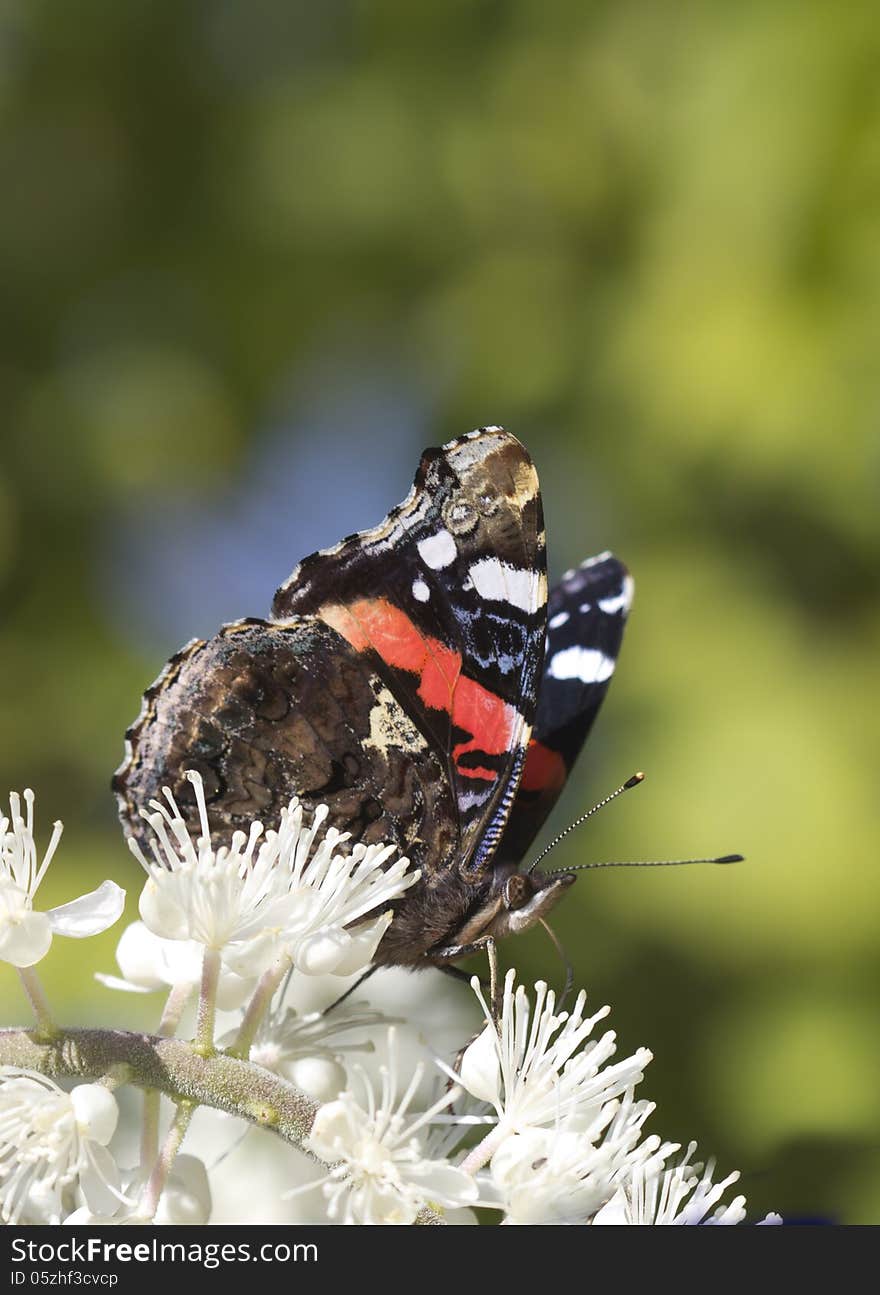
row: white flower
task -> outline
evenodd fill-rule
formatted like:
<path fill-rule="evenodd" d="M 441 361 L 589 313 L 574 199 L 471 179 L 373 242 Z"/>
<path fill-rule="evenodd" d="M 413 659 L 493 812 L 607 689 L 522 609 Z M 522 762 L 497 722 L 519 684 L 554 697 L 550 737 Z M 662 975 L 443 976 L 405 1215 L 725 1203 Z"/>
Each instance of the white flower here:
<path fill-rule="evenodd" d="M 629 1092 L 623 1102 L 608 1102 L 603 1110 L 608 1123 L 599 1142 L 592 1141 L 587 1135 L 562 1128 L 533 1128 L 506 1138 L 491 1160 L 492 1180 L 506 1208 L 505 1224 L 584 1224 L 608 1202 L 636 1166 L 650 1158 L 669 1154 L 675 1146 L 662 1147 L 655 1136 L 640 1143 L 642 1124 L 655 1107 L 649 1101 L 634 1102 Z"/>
<path fill-rule="evenodd" d="M 127 1199 L 117 1202 L 118 1208 L 112 1213 L 98 1213 L 85 1206 L 80 1207 L 63 1219 L 65 1225 L 122 1226 L 152 1224 L 202 1226 L 210 1221 L 212 1206 L 211 1192 L 206 1166 L 202 1160 L 192 1155 L 180 1154 L 176 1158 L 160 1197 L 155 1216 L 150 1219 L 141 1212 L 138 1198 L 148 1176 L 148 1171 L 139 1170 L 127 1176 L 125 1186 Z"/>
<path fill-rule="evenodd" d="M 349 838 L 331 827 L 313 847 L 330 810 L 318 805 L 309 828 L 303 827 L 303 808 L 295 798 L 282 813 L 278 830 L 263 831 L 263 825 L 255 821 L 248 834 L 235 832 L 229 845 L 213 849 L 201 776 L 191 771 L 186 775 L 194 789 L 200 820 L 200 836 L 194 840 L 168 788 L 164 791 L 167 803 L 151 802 L 152 812 L 143 814 L 155 834 L 150 862 L 132 838 L 128 844 L 149 875 L 139 903 L 142 920 L 155 935 L 171 940 L 192 940 L 213 950 L 226 950 L 228 965 L 243 976 L 260 973 L 280 956 L 290 958 L 298 969 L 310 974 L 350 975 L 367 967 L 393 915 L 387 910 L 365 923 L 368 914 L 386 906 L 419 878 L 404 856 L 388 863 L 396 847 L 356 845 L 349 854 L 336 849 Z"/>
<path fill-rule="evenodd" d="M 194 789 L 200 820 L 200 835 L 194 840 L 168 788 L 164 789 L 167 805 L 152 800 L 152 813 L 142 811 L 156 838 L 151 843 L 153 860 L 149 862 L 133 837 L 128 844 L 148 876 L 138 904 L 144 924 L 155 935 L 167 940 L 192 941 L 216 951 L 229 945 L 252 940 L 277 923 L 287 891 L 284 869 L 277 867 L 278 857 L 274 834 L 268 833 L 258 853 L 255 849 L 264 829 L 258 821 L 252 824 L 249 834 L 234 832 L 229 845 L 212 848 L 202 779 L 195 771 L 186 774 Z"/>
<path fill-rule="evenodd" d="M 606 1006 L 590 1017 L 583 1017 L 586 993 L 580 992 L 571 1013 L 554 1014 L 555 996 L 542 981 L 536 984 L 534 1008 L 523 985 L 514 989 L 515 971 L 511 969 L 505 979 L 501 1016 L 497 1030 L 476 979 L 471 982 L 486 1014 L 486 1027 L 464 1053 L 458 1080 L 471 1095 L 493 1106 L 497 1115 L 496 1148 L 505 1136 L 538 1127 L 564 1126 L 568 1131 L 582 1133 L 592 1141 L 608 1122 L 604 1105 L 639 1082 L 652 1053 L 643 1048 L 630 1057 L 613 1065 L 607 1064 L 616 1049 L 614 1032 L 608 1031 L 598 1039 L 588 1038 L 597 1022 L 610 1012 Z"/>
<path fill-rule="evenodd" d="M 303 827 L 303 806 L 295 799 L 282 814 L 278 837 L 279 852 L 290 870 L 290 901 L 277 942 L 298 970 L 310 975 L 350 976 L 365 969 L 371 962 L 380 941 L 394 915 L 386 910 L 367 922 L 365 918 L 388 905 L 419 879 L 419 872 L 409 870 L 409 859 L 402 855 L 389 863 L 397 848 L 391 844 L 355 845 L 349 854 L 337 849 L 349 836 L 329 827 L 315 849 L 315 840 L 329 813 L 326 805 L 317 806 L 309 829 Z"/>
<path fill-rule="evenodd" d="M 718 1204 L 725 1190 L 740 1178 L 737 1170 L 713 1185 L 714 1160 L 704 1166 L 690 1162 L 698 1144 L 691 1142 L 685 1154 L 677 1164 L 667 1168 L 658 1156 L 635 1168 L 630 1181 L 621 1187 L 611 1201 L 597 1213 L 593 1221 L 597 1225 L 694 1225 L 703 1224 L 729 1225 L 741 1223 L 746 1217 L 744 1195 L 735 1196 L 726 1206 Z M 763 1223 L 781 1223 L 778 1215 L 768 1215 Z M 705 1217 L 716 1204 L 717 1209 L 710 1218 Z"/>
<path fill-rule="evenodd" d="M 95 978 L 101 983 L 114 990 L 144 994 L 177 986 L 198 986 L 202 973 L 203 947 L 194 941 L 168 940 L 155 935 L 140 921 L 126 926 L 115 951 L 122 977 L 97 972 Z M 221 1010 L 232 1010 L 241 1006 L 253 991 L 256 981 L 255 976 L 243 977 L 227 968 L 224 963 L 221 967 L 216 1003 Z"/>
<path fill-rule="evenodd" d="M 305 1148 L 333 1167 L 323 1185 L 330 1221 L 352 1224 L 411 1224 L 424 1205 L 458 1207 L 477 1201 L 477 1184 L 471 1176 L 444 1160 L 426 1158 L 421 1132 L 455 1099 L 453 1089 L 424 1113 L 407 1121 L 408 1112 L 421 1080 L 422 1067 L 417 1067 L 399 1101 L 392 1029 L 389 1033 L 389 1064 L 381 1070 L 381 1092 L 378 1097 L 361 1071 L 366 1102 L 359 1103 L 351 1091 L 343 1092 L 337 1100 L 320 1107 Z"/>
<path fill-rule="evenodd" d="M 44 877 L 55 852 L 63 830 L 60 822 L 55 823 L 50 841 L 42 860 L 38 861 L 33 832 L 34 793 L 28 789 L 23 794 L 26 807 L 26 818 L 21 814 L 21 799 L 17 793 L 10 794 L 10 818 L 0 814 L 0 959 L 20 968 L 26 968 L 40 961 L 47 954 L 54 934 L 82 939 L 100 933 L 116 922 L 124 907 L 125 892 L 112 881 L 106 880 L 94 891 L 46 912 L 35 911 L 33 907 L 35 894 Z"/>
<path fill-rule="evenodd" d="M 112 1214 L 119 1204 L 119 1173 L 107 1146 L 116 1128 L 118 1113 L 117 1101 L 107 1089 L 97 1084 L 78 1085 L 68 1094 L 39 1073 L 4 1066 L 0 1070 L 0 1218 L 6 1223 L 58 1223 L 80 1195 L 94 1214 Z"/>

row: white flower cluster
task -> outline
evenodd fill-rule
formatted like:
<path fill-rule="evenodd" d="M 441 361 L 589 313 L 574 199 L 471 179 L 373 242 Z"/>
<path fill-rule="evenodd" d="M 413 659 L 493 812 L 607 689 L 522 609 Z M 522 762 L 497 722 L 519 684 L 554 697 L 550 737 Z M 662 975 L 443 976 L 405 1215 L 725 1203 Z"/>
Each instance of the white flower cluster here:
<path fill-rule="evenodd" d="M 9 1223 L 200 1223 L 225 1220 L 223 1201 L 228 1196 L 237 1221 L 411 1224 L 417 1221 L 475 1222 L 477 1207 L 508 1224 L 731 1224 L 745 1219 L 744 1198 L 721 1199 L 739 1175 L 713 1182 L 714 1165 L 693 1164 L 694 1153 L 644 1130 L 654 1105 L 634 1095 L 652 1055 L 645 1048 L 617 1061 L 615 1034 L 600 1028 L 610 1009 L 587 1013 L 585 992 L 565 1012 L 542 981 L 530 992 L 508 971 L 494 1012 L 475 978 L 470 1002 L 438 976 L 387 972 L 371 981 L 374 1004 L 334 1002 L 369 965 L 392 917 L 391 905 L 418 877 L 392 847 L 354 845 L 327 823 L 324 806 L 308 822 L 294 800 L 270 831 L 258 823 L 214 848 L 201 779 L 190 773 L 201 828 L 195 839 L 169 791 L 144 814 L 154 836 L 149 854 L 129 844 L 148 875 L 140 900 L 140 919 L 125 930 L 116 949 L 121 976 L 99 976 L 106 986 L 138 993 L 168 992 L 159 1032 L 168 1036 L 184 1026 L 188 1000 L 200 989 L 196 1038 L 203 1051 L 214 1048 L 214 1014 L 223 1012 L 221 1045 L 321 1102 L 304 1146 L 319 1165 L 285 1143 L 211 1110 L 173 1120 L 163 1143 L 159 1094 L 144 1097 L 139 1164 L 121 1170 L 119 1111 L 111 1078 L 64 1091 L 42 1074 L 0 1067 L 0 1220 Z M 58 824 L 41 864 L 33 842 L 33 796 L 25 792 L 26 816 L 13 795 L 10 819 L 0 818 L 0 956 L 29 976 L 56 933 L 82 936 L 105 929 L 121 912 L 123 895 L 112 882 L 60 909 L 37 914 L 32 903 L 61 834 Z M 467 1012 L 482 1014 L 481 1029 L 462 1052 L 460 1040 L 474 1034 Z"/>
<path fill-rule="evenodd" d="M 16 793 L 10 794 L 10 817 L 0 814 L 0 959 L 18 968 L 28 968 L 39 962 L 49 950 L 54 935 L 83 938 L 97 934 L 112 926 L 122 913 L 126 893 L 112 881 L 105 881 L 94 891 L 70 902 L 44 912 L 33 909 L 36 892 L 44 878 L 62 836 L 62 823 L 55 822 L 50 842 L 40 862 L 34 838 L 34 793 L 28 789 L 23 794 L 26 809 L 24 817 L 21 811 L 21 797 Z"/>
<path fill-rule="evenodd" d="M 306 975 L 349 975 L 366 969 L 393 917 L 388 905 L 419 878 L 406 857 L 393 858 L 395 846 L 356 844 L 350 851 L 345 848 L 350 836 L 331 827 L 322 832 L 329 810 L 319 805 L 308 828 L 304 826 L 302 805 L 295 799 L 282 811 L 279 829 L 264 831 L 262 823 L 254 822 L 248 834 L 235 832 L 229 844 L 213 849 L 202 780 L 196 771 L 186 774 L 194 790 L 202 830 L 195 841 L 174 799 L 166 789 L 166 804 L 154 800 L 144 817 L 154 832 L 151 860 L 132 837 L 129 846 L 148 874 L 138 907 L 147 930 L 162 940 L 190 943 L 221 953 L 225 966 L 239 976 L 254 978 L 282 957 Z"/>
<path fill-rule="evenodd" d="M 5 1066 L 0 1071 L 0 1219 L 6 1223 L 58 1223 L 81 1205 L 97 1212 L 114 1213 L 120 1202 L 118 1169 L 107 1147 L 116 1129 L 119 1111 L 114 1096 L 100 1084 L 81 1084 L 67 1094 L 44 1075 Z"/>

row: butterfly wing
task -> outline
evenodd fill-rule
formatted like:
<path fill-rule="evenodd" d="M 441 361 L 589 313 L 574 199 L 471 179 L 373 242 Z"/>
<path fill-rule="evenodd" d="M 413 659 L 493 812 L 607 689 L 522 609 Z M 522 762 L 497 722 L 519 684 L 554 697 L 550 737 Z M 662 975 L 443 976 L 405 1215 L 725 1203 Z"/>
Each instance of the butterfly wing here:
<path fill-rule="evenodd" d="M 537 474 L 523 446 L 501 428 L 485 428 L 424 454 L 410 495 L 375 529 L 348 537 L 333 548 L 305 559 L 276 594 L 272 616 L 280 623 L 295 615 L 316 615 L 366 658 L 444 764 L 455 803 L 461 874 L 476 881 L 487 873 L 519 782 L 536 707 L 546 627 L 545 537 Z"/>
<path fill-rule="evenodd" d="M 201 773 L 216 846 L 257 819 L 274 826 L 294 794 L 310 809 L 327 803 L 330 823 L 363 843 L 392 842 L 422 870 L 421 882 L 405 897 L 411 920 L 392 925 L 376 960 L 391 963 L 418 962 L 467 908 L 471 897 L 448 883 L 457 854 L 456 810 L 444 765 L 365 657 L 317 618 L 296 618 L 283 626 L 255 619 L 228 625 L 208 641 L 193 641 L 170 661 L 146 697 L 141 716 L 128 734 L 129 752 L 114 781 L 123 823 L 149 852 L 148 834 L 140 812 L 168 786 L 194 833 L 200 824 L 192 787 L 184 775 L 191 768 Z M 444 904 L 435 903 L 435 888 L 443 887 Z"/>
<path fill-rule="evenodd" d="M 624 564 L 609 553 L 602 553 L 567 572 L 549 594 L 547 613 L 547 643 L 537 712 L 522 778 L 498 852 L 499 860 L 521 862 L 558 798 L 570 771 L 590 731 L 609 686 L 616 663 L 632 599 L 633 582 Z"/>
<path fill-rule="evenodd" d="M 445 944 L 492 881 L 489 864 L 519 783 L 537 701 L 546 623 L 544 537 L 537 477 L 524 448 L 501 429 L 484 429 L 424 455 L 410 496 L 378 526 L 306 559 L 276 595 L 272 621 L 250 620 L 227 626 L 207 642 L 194 642 L 174 657 L 145 697 L 143 713 L 128 734 L 128 755 L 114 782 L 124 824 L 143 839 L 141 809 L 167 785 L 194 828 L 198 823 L 186 769 L 200 771 L 217 841 L 258 817 L 271 825 L 294 794 L 308 807 L 328 803 L 331 823 L 362 841 L 394 841 L 422 871 L 421 881 L 406 893 L 376 961 L 416 964 L 433 946 Z"/>

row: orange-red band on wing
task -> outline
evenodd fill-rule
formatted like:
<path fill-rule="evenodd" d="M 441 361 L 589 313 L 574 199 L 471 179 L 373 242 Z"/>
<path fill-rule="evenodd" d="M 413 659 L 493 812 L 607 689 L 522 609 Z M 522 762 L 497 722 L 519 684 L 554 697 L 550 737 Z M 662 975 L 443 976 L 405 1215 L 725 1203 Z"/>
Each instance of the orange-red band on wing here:
<path fill-rule="evenodd" d="M 498 773 L 483 767 L 463 767 L 460 763 L 461 756 L 472 751 L 501 756 L 510 750 L 520 719 L 516 708 L 462 673 L 462 656 L 435 638 L 424 635 L 404 612 L 386 599 L 363 599 L 349 605 L 329 604 L 321 608 L 319 615 L 358 651 L 373 649 L 389 666 L 415 674 L 419 677 L 418 696 L 427 709 L 442 710 L 449 715 L 454 726 L 471 734 L 471 739 L 456 746 L 452 753 L 459 776 L 495 780 Z"/>

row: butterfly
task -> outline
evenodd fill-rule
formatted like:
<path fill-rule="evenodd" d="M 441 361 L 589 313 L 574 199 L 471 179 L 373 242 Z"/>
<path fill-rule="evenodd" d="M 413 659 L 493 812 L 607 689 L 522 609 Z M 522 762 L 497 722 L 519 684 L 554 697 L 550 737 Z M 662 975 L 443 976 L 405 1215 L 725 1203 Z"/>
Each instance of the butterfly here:
<path fill-rule="evenodd" d="M 361 842 L 394 842 L 421 872 L 420 880 L 395 902 L 395 918 L 376 952 L 376 965 L 446 966 L 488 939 L 527 929 L 542 919 L 576 878 L 573 872 L 542 873 L 521 864 L 556 801 L 601 706 L 618 656 L 634 585 L 623 564 L 608 552 L 588 559 L 547 592 L 545 531 L 537 473 L 523 445 L 501 427 L 485 427 L 423 454 L 411 493 L 379 525 L 305 558 L 275 594 L 270 617 L 241 619 L 176 653 L 147 693 L 139 718 L 127 733 L 126 757 L 113 782 L 124 827 L 139 840 L 146 834 L 140 808 L 167 786 L 195 829 L 199 824 L 187 769 L 201 773 L 215 841 L 258 818 L 270 825 L 295 794 L 307 809 L 326 803 L 331 824 Z"/>

